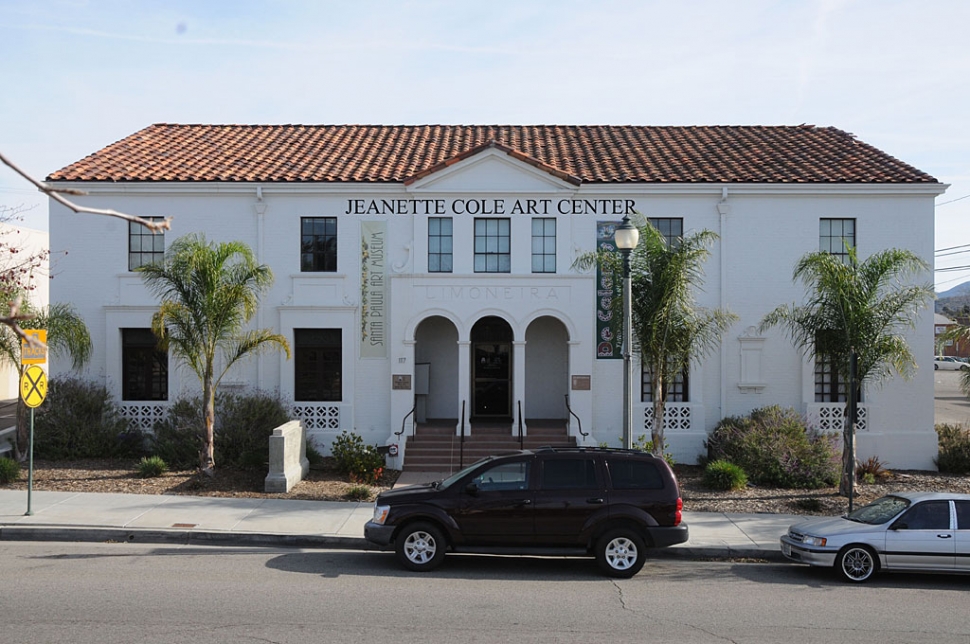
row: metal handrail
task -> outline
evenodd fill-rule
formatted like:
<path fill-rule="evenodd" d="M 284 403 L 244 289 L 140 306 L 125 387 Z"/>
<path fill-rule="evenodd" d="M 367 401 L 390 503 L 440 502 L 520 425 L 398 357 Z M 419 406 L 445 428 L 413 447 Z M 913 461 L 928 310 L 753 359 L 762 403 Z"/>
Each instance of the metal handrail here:
<path fill-rule="evenodd" d="M 568 412 L 571 416 L 575 418 L 578 424 L 578 431 L 581 436 L 585 438 L 589 436 L 588 432 L 583 432 L 582 427 L 581 420 L 572 410 L 569 404 L 569 394 L 564 395 L 566 407 Z"/>
<path fill-rule="evenodd" d="M 405 433 L 405 428 L 406 422 L 408 417 L 414 414 L 416 410 L 416 405 L 403 417 L 401 430 L 399 432 L 395 432 L 395 435 L 399 437 Z M 413 437 L 413 432 L 412 435 Z"/>
<path fill-rule="evenodd" d="M 521 400 L 517 401 L 518 405 L 518 437 L 519 441 L 520 449 L 524 449 L 523 431 L 522 408 L 521 404 Z"/>

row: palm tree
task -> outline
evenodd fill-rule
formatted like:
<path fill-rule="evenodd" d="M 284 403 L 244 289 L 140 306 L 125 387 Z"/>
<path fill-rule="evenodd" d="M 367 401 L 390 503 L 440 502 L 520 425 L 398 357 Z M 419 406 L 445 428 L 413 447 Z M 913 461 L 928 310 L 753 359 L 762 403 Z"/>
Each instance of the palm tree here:
<path fill-rule="evenodd" d="M 71 357 L 73 370 L 79 370 L 91 356 L 92 344 L 89 333 L 82 318 L 70 304 L 55 304 L 36 310 L 25 297 L 24 302 L 21 306 L 21 313 L 34 316 L 23 324 L 29 329 L 42 329 L 47 331 L 47 341 L 48 353 L 54 357 L 66 355 Z M 10 326 L 0 325 L 0 362 L 4 362 L 17 369 L 18 377 L 22 377 L 25 366 L 21 362 L 21 339 Z M 18 396 L 17 405 L 17 426 L 16 457 L 20 459 L 25 458 L 28 435 L 26 407 L 22 399 Z"/>
<path fill-rule="evenodd" d="M 860 264 L 855 247 L 848 247 L 848 261 L 828 252 L 813 252 L 805 255 L 795 264 L 792 281 L 800 281 L 807 287 L 806 303 L 780 306 L 765 316 L 760 325 L 762 331 L 777 325 L 785 326 L 795 345 L 813 359 L 826 359 L 832 361 L 842 383 L 849 383 L 846 393 L 855 401 L 860 401 L 863 384 L 880 382 L 897 373 L 908 379 L 917 365 L 902 333 L 904 329 L 915 327 L 919 309 L 933 298 L 933 286 L 928 284 L 913 285 L 904 283 L 911 277 L 929 269 L 927 263 L 909 250 L 889 249 L 874 254 Z M 855 466 L 854 441 L 855 422 L 848 422 L 848 414 L 843 439 L 843 470 L 840 485 L 840 494 L 848 495 Z M 857 365 L 854 378 L 850 368 L 854 353 Z"/>
<path fill-rule="evenodd" d="M 202 385 L 205 438 L 200 457 L 201 470 L 212 476 L 214 469 L 214 433 L 215 395 L 221 379 L 237 361 L 274 346 L 291 356 L 286 338 L 267 329 L 245 331 L 244 327 L 257 312 L 260 296 L 273 282 L 272 270 L 266 265 L 257 263 L 251 249 L 241 242 L 209 243 L 202 234 L 192 234 L 177 239 L 166 252 L 162 262 L 139 267 L 147 286 L 161 299 L 160 309 L 153 315 L 152 328 L 162 349 L 171 350 L 176 359 L 197 375 Z M 217 371 L 217 353 L 220 358 Z"/>
<path fill-rule="evenodd" d="M 672 244 L 648 221 L 639 216 L 640 244 L 631 252 L 632 330 L 635 350 L 639 352 L 642 364 L 649 372 L 653 403 L 653 420 L 651 435 L 653 453 L 661 457 L 664 449 L 664 414 L 669 385 L 693 363 L 703 358 L 719 345 L 722 334 L 739 318 L 725 309 L 705 309 L 697 306 L 694 293 L 702 284 L 703 264 L 709 255 L 709 247 L 718 238 L 715 232 L 705 230 L 682 237 Z M 612 272 L 618 282 L 623 262 L 617 253 L 601 251 L 582 255 L 574 263 L 574 267 L 586 270 L 597 264 L 603 270 Z M 623 304 L 614 299 L 614 306 L 618 308 Z"/>

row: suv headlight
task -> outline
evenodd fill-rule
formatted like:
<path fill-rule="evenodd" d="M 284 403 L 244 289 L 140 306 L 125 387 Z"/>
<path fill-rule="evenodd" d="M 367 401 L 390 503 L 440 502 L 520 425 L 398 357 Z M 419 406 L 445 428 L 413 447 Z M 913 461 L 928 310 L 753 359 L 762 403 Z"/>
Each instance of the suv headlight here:
<path fill-rule="evenodd" d="M 823 547 L 827 544 L 827 539 L 822 537 L 818 537 L 806 535 L 803 538 L 802 542 L 807 545 L 819 547 Z"/>
<path fill-rule="evenodd" d="M 390 507 L 389 505 L 375 505 L 373 518 L 372 521 L 377 524 L 383 525 L 389 513 Z"/>

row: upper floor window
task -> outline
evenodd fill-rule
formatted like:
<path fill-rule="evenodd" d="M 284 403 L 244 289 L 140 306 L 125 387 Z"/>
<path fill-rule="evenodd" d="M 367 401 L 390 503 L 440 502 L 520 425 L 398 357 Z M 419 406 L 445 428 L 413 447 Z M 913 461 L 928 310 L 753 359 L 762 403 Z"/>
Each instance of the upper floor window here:
<path fill-rule="evenodd" d="M 556 273 L 556 218 L 533 218 L 532 223 L 532 273 Z"/>
<path fill-rule="evenodd" d="M 679 244 L 683 236 L 683 218 L 649 218 L 649 222 L 654 226 L 667 241 L 668 246 L 673 247 Z"/>
<path fill-rule="evenodd" d="M 689 402 L 689 381 L 686 367 L 673 381 L 665 383 L 667 402 Z M 642 369 L 641 392 L 641 402 L 651 402 L 653 398 L 651 379 L 652 370 L 645 365 Z"/>
<path fill-rule="evenodd" d="M 168 360 L 166 352 L 158 350 L 156 336 L 148 328 L 122 329 L 122 399 L 127 401 L 168 400 Z"/>
<path fill-rule="evenodd" d="M 149 229 L 139 223 L 129 222 L 129 270 L 132 271 L 144 265 L 156 263 L 162 260 L 165 248 L 163 232 L 154 233 Z M 152 221 L 162 221 L 164 217 L 146 217 L 145 219 Z"/>
<path fill-rule="evenodd" d="M 337 268 L 337 217 L 303 217 L 301 221 L 301 272 L 335 272 Z"/>
<path fill-rule="evenodd" d="M 820 218 L 819 251 L 831 253 L 841 258 L 844 264 L 848 262 L 848 248 L 856 247 L 856 219 L 830 219 Z"/>
<path fill-rule="evenodd" d="M 294 329 L 294 350 L 295 386 L 294 397 L 296 401 L 342 401 L 342 329 Z"/>
<path fill-rule="evenodd" d="M 435 272 L 450 273 L 453 269 L 453 222 L 451 217 L 433 217 L 428 219 L 428 272 Z"/>
<path fill-rule="evenodd" d="M 510 243 L 510 219 L 504 218 L 476 218 L 474 222 L 475 226 L 474 251 L 474 272 L 507 273 L 511 271 Z"/>

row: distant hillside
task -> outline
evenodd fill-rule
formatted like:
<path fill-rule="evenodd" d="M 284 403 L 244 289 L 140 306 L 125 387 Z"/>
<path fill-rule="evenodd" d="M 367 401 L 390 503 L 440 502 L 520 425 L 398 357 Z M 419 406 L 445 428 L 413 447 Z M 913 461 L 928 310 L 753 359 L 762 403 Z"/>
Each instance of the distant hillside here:
<path fill-rule="evenodd" d="M 954 315 L 958 314 L 963 315 L 970 313 L 970 282 L 965 282 L 952 288 L 937 294 L 937 298 L 935 302 L 935 312 Z M 963 307 L 967 307 L 966 312 Z"/>

